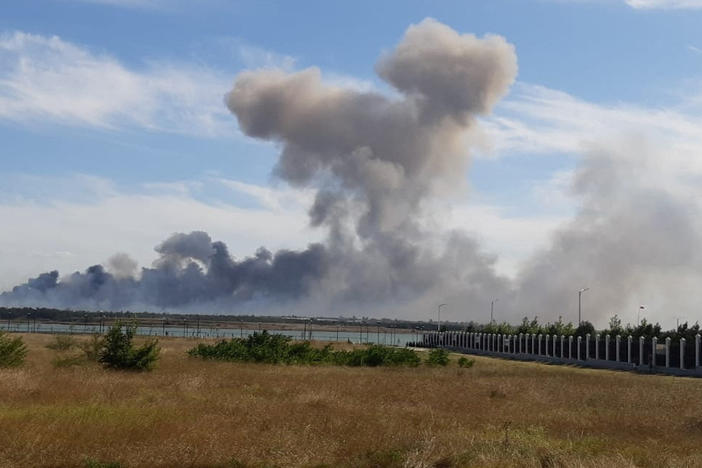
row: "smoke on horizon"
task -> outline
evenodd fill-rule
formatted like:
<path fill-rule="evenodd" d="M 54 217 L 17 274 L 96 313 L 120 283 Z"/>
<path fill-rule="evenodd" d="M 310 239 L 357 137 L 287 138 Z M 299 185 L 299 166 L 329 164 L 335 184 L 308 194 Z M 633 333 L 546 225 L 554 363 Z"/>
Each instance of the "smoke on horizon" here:
<path fill-rule="evenodd" d="M 462 231 L 434 233 L 423 224 L 431 201 L 463 188 L 478 117 L 488 115 L 517 77 L 517 60 L 514 47 L 499 36 L 462 35 L 433 19 L 409 27 L 399 44 L 376 63 L 377 74 L 397 91 L 395 96 L 325 84 L 316 67 L 294 72 L 269 69 L 241 72 L 225 101 L 245 135 L 278 144 L 280 153 L 273 175 L 293 186 L 316 189 L 316 196 L 309 210 L 310 224 L 328 233 L 324 243 L 310 244 L 306 250 L 271 252 L 262 247 L 253 256 L 237 261 L 230 256 L 226 245 L 203 232 L 175 233 L 156 247 L 159 257 L 151 267 L 138 270 L 136 263 L 125 254 L 114 255 L 105 267 L 99 264 L 61 279 L 56 271 L 44 273 L 0 296 L 0 304 L 106 309 L 138 308 L 143 309 L 285 312 L 425 317 L 440 301 L 456 305 L 453 318 L 480 319 L 472 312 L 499 296 L 504 319 L 513 321 L 529 314 L 549 321 L 572 312 L 574 290 L 589 285 L 588 307 L 597 318 L 623 310 L 640 300 L 637 292 L 646 287 L 649 300 L 665 304 L 665 293 L 685 294 L 685 289 L 700 279 L 700 259 L 695 248 L 702 239 L 698 204 L 679 194 L 650 185 L 635 170 L 654 158 L 641 143 L 624 142 L 620 147 L 595 149 L 584 156 L 576 173 L 574 190 L 582 209 L 570 223 L 557 232 L 549 249 L 537 253 L 513 281 L 499 276 L 494 271 L 495 257 L 485 253 L 477 242 Z M 641 154 L 635 164 L 625 152 Z"/>

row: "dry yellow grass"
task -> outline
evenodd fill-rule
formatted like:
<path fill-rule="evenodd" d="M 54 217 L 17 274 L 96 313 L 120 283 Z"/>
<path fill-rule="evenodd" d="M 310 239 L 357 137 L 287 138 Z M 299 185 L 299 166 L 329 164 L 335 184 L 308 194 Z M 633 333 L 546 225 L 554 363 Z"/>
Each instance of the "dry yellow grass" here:
<path fill-rule="evenodd" d="M 208 362 L 186 357 L 185 351 L 195 343 L 184 339 L 161 340 L 163 351 L 159 365 L 152 373 L 128 373 L 103 370 L 93 364 L 69 368 L 54 368 L 51 362 L 57 352 L 44 348 L 51 336 L 25 335 L 30 352 L 24 368 L 0 370 L 0 466 L 86 466 L 86 459 L 120 463 L 124 466 L 478 466 L 702 466 L 702 380 L 641 375 L 477 358 L 473 369 L 459 369 L 454 363 L 448 368 L 387 369 L 278 366 Z"/>

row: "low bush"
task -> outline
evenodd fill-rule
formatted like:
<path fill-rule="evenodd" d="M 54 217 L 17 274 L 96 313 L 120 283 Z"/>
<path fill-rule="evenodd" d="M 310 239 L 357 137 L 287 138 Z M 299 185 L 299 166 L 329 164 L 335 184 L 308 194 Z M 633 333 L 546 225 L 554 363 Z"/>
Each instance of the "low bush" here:
<path fill-rule="evenodd" d="M 21 337 L 19 336 L 12 338 L 7 334 L 1 331 L 0 332 L 0 368 L 5 367 L 15 367 L 19 366 L 23 363 L 27 353 L 27 349 Z"/>
<path fill-rule="evenodd" d="M 159 355 L 158 340 L 151 340 L 139 347 L 134 347 L 132 340 L 136 330 L 136 324 L 121 325 L 123 323 L 117 321 L 110 329 L 105 336 L 102 345 L 98 354 L 98 361 L 106 368 L 122 370 L 129 370 L 146 371 L 150 370 L 154 367 Z"/>
<path fill-rule="evenodd" d="M 55 357 L 52 361 L 52 365 L 57 368 L 64 368 L 82 365 L 84 365 L 87 361 L 84 355 L 76 355 L 62 356 L 60 355 Z"/>
<path fill-rule="evenodd" d="M 105 462 L 89 458 L 84 461 L 85 468 L 120 468 L 123 466 L 118 462 Z"/>
<path fill-rule="evenodd" d="M 469 359 L 465 357 L 460 357 L 457 362 L 459 367 L 464 368 L 470 368 L 473 366 L 475 361 L 473 359 Z"/>
<path fill-rule="evenodd" d="M 426 360 L 426 364 L 433 366 L 446 366 L 449 361 L 449 354 L 446 350 L 439 348 L 433 349 L 429 352 Z"/>
<path fill-rule="evenodd" d="M 57 351 L 66 351 L 71 349 L 76 345 L 76 341 L 71 336 L 65 335 L 56 335 L 51 343 L 47 344 L 45 348 L 51 349 Z"/>
<path fill-rule="evenodd" d="M 350 366 L 398 366 L 402 365 L 415 366 L 420 363 L 420 359 L 414 351 L 404 348 L 396 348 L 378 345 L 371 345 L 365 348 L 350 351 L 334 350 L 331 345 L 320 348 L 315 348 L 308 342 L 292 342 L 291 338 L 281 335 L 264 332 L 256 333 L 246 338 L 235 338 L 228 340 L 223 340 L 211 345 L 201 343 L 188 351 L 189 356 L 216 360 L 250 362 L 276 364 L 304 364 L 308 365 L 323 364 L 330 364 Z"/>
<path fill-rule="evenodd" d="M 98 362 L 100 354 L 105 342 L 104 336 L 98 334 L 94 334 L 86 341 L 81 342 L 77 345 L 83 352 L 86 360 L 94 362 Z"/>

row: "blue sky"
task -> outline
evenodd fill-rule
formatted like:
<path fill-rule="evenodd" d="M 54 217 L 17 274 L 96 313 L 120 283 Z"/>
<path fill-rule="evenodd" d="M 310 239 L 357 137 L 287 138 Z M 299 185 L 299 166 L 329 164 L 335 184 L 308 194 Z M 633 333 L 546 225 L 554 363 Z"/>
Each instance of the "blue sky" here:
<path fill-rule="evenodd" d="M 127 251 L 144 265 L 153 260 L 152 246 L 172 232 L 204 229 L 227 241 L 236 255 L 244 255 L 262 243 L 275 247 L 298 247 L 322 236 L 307 226 L 306 212 L 311 193 L 291 189 L 270 176 L 278 154 L 274 145 L 245 138 L 222 101 L 238 73 L 248 68 L 275 67 L 293 70 L 319 66 L 325 79 L 342 85 L 392 93 L 374 72 L 374 64 L 380 55 L 394 46 L 408 26 L 431 16 L 462 33 L 499 34 L 515 46 L 519 64 L 518 80 L 493 114 L 482 121 L 483 143 L 472 149 L 473 159 L 465 187 L 449 200 L 450 225 L 468 230 L 482 239 L 487 249 L 499 255 L 498 267 L 508 275 L 578 210 L 578 199 L 572 195 L 572 174 L 587 145 L 635 130 L 684 155 L 695 153 L 700 146 L 697 132 L 702 104 L 702 0 L 529 0 L 297 2 L 202 0 L 30 0 L 5 4 L 0 20 L 0 214 L 13 226 L 1 234 L 0 290 L 54 266 L 69 271 L 103 261 L 116 250 Z M 686 157 L 669 163 L 678 170 L 689 170 L 696 158 Z M 108 236 L 117 229 L 121 238 Z"/>

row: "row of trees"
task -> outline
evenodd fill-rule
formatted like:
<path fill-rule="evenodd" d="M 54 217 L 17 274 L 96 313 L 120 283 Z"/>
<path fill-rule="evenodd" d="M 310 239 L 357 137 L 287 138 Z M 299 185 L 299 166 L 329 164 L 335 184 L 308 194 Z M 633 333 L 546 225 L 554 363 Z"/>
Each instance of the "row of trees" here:
<path fill-rule="evenodd" d="M 557 322 L 540 324 L 537 317 L 530 320 L 525 316 L 520 324 L 516 326 L 506 323 L 493 323 L 484 325 L 472 323 L 466 327 L 465 331 L 472 332 L 502 334 L 531 334 L 577 336 L 593 335 L 597 334 L 616 336 L 616 335 L 648 338 L 655 337 L 662 339 L 669 337 L 673 340 L 684 338 L 688 341 L 694 340 L 696 335 L 701 332 L 698 322 L 691 326 L 686 322 L 679 325 L 676 329 L 663 331 L 659 323 L 651 324 L 644 319 L 636 326 L 622 324 L 621 319 L 615 315 L 610 318 L 609 325 L 606 329 L 597 331 L 590 322 L 585 321 L 576 327 L 572 322 L 564 323 L 560 317 Z"/>

